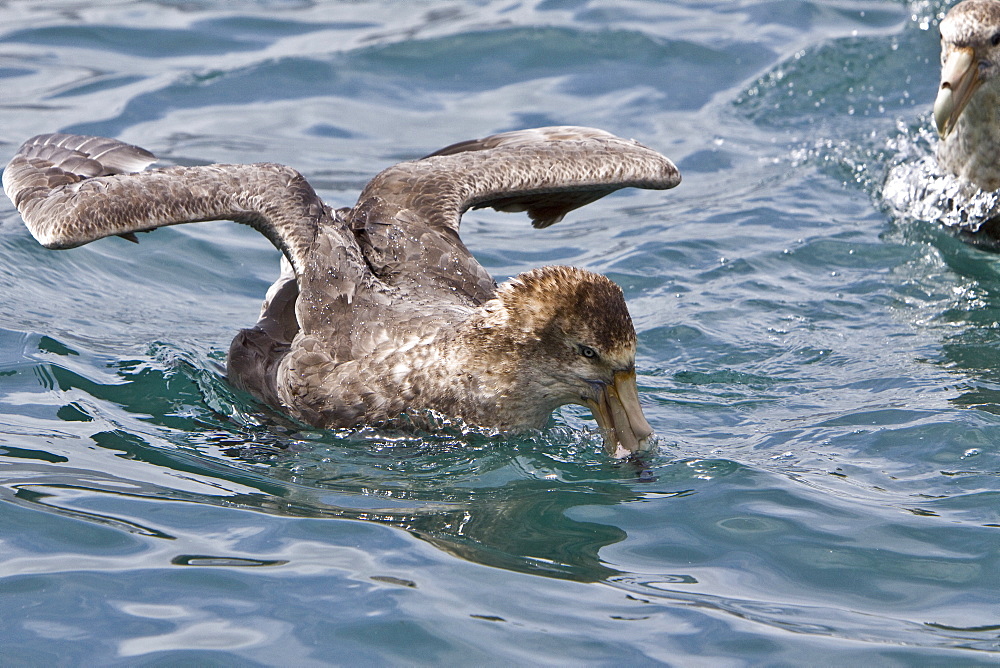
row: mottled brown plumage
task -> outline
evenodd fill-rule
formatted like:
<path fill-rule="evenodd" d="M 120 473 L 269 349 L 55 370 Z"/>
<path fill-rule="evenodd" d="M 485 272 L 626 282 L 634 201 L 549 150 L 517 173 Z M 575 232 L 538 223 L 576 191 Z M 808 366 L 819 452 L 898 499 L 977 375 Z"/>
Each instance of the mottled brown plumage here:
<path fill-rule="evenodd" d="M 388 167 L 367 185 L 354 208 L 331 211 L 296 170 L 274 164 L 169 167 L 138 172 L 156 160 L 148 151 L 109 139 L 66 135 L 42 135 L 26 142 L 4 171 L 3 187 L 40 243 L 51 248 L 72 248 L 112 234 L 134 239 L 134 233 L 179 223 L 226 219 L 254 226 L 284 253 L 281 276 L 269 290 L 257 326 L 241 331 L 231 345 L 228 367 L 230 380 L 262 401 L 318 428 L 390 423 L 405 415 L 410 421 L 434 413 L 502 431 L 542 427 L 553 409 L 570 402 L 590 406 L 603 430 L 608 453 L 620 457 L 641 449 L 652 433 L 639 405 L 635 379 L 635 333 L 621 290 L 604 276 L 569 267 L 546 267 L 524 273 L 499 286 L 467 250 L 458 235 L 461 216 L 468 208 L 492 207 L 503 211 L 526 211 L 537 228 L 551 225 L 573 210 L 622 187 L 672 188 L 681 176 L 669 159 L 639 144 L 591 128 L 555 127 L 505 133 L 449 146 L 425 158 Z"/>

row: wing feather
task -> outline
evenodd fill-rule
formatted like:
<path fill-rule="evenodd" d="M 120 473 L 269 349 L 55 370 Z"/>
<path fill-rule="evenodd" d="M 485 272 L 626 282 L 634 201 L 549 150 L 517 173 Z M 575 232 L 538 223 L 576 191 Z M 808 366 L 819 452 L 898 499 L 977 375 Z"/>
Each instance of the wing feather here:
<path fill-rule="evenodd" d="M 642 145 L 593 128 L 560 126 L 510 132 L 453 144 L 419 160 L 401 163 L 384 170 L 367 185 L 350 217 L 370 267 L 381 278 L 398 285 L 411 277 L 421 280 L 424 288 L 438 287 L 438 295 L 457 290 L 478 303 L 492 294 L 493 281 L 460 241 L 458 233 L 462 214 L 469 209 L 490 207 L 503 211 L 526 211 L 536 229 L 559 222 L 569 212 L 622 188 L 668 189 L 680 184 L 680 173 L 670 159 Z"/>
<path fill-rule="evenodd" d="M 555 126 L 502 133 L 481 139 L 461 142 L 442 149 L 418 161 L 401 163 L 381 172 L 366 188 L 359 201 L 372 194 L 411 210 L 433 225 L 458 229 L 461 215 L 468 209 L 490 207 L 508 211 L 527 211 L 535 227 L 546 227 L 559 221 L 568 212 L 622 188 L 669 189 L 680 184 L 680 173 L 669 159 L 633 140 L 626 140 L 599 129 L 573 126 Z"/>
<path fill-rule="evenodd" d="M 31 233 L 44 246 L 57 249 L 72 248 L 114 234 L 134 241 L 134 233 L 169 225 L 212 220 L 231 220 L 250 225 L 262 233 L 286 255 L 298 273 L 305 264 L 319 227 L 331 214 L 306 180 L 294 169 L 278 164 L 182 166 L 140 171 L 156 160 L 147 150 L 111 139 L 63 134 L 48 134 L 27 140 L 2 173 L 4 190 L 17 207 Z"/>

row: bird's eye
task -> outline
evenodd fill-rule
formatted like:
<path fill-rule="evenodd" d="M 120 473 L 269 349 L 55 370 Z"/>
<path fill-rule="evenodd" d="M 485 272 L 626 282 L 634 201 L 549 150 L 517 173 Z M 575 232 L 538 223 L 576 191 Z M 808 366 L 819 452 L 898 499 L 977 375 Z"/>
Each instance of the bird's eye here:
<path fill-rule="evenodd" d="M 586 358 L 590 359 L 597 358 L 598 356 L 597 352 L 592 348 L 588 346 L 584 345 L 580 345 L 578 348 L 580 354 Z"/>
<path fill-rule="evenodd" d="M 993 35 L 991 39 L 991 43 L 993 47 L 1000 45 L 1000 31 L 999 31 Z"/>

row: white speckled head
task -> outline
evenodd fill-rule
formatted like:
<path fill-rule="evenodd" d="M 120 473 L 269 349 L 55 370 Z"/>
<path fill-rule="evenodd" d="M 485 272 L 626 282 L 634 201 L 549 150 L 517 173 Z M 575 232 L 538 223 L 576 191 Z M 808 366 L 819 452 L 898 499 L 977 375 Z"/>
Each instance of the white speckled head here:
<path fill-rule="evenodd" d="M 957 47 L 975 47 L 989 42 L 1000 25 L 1000 1 L 994 0 L 966 0 L 954 6 L 942 21 L 940 25 L 942 44 Z"/>

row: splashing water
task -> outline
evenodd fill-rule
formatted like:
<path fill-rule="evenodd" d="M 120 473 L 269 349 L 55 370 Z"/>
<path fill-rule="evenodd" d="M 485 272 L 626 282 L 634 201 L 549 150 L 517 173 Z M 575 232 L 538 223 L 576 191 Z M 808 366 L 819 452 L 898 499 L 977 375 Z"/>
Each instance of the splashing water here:
<path fill-rule="evenodd" d="M 903 220 L 935 221 L 958 232 L 961 237 L 977 245 L 1000 248 L 1000 244 L 989 236 L 1000 215 L 1000 198 L 997 191 L 985 191 L 966 180 L 941 171 L 935 157 L 937 139 L 925 125 L 912 132 L 901 126 L 899 135 L 889 140 L 889 148 L 895 151 L 898 163 L 890 169 L 882 190 L 882 198 L 892 214 Z"/>

